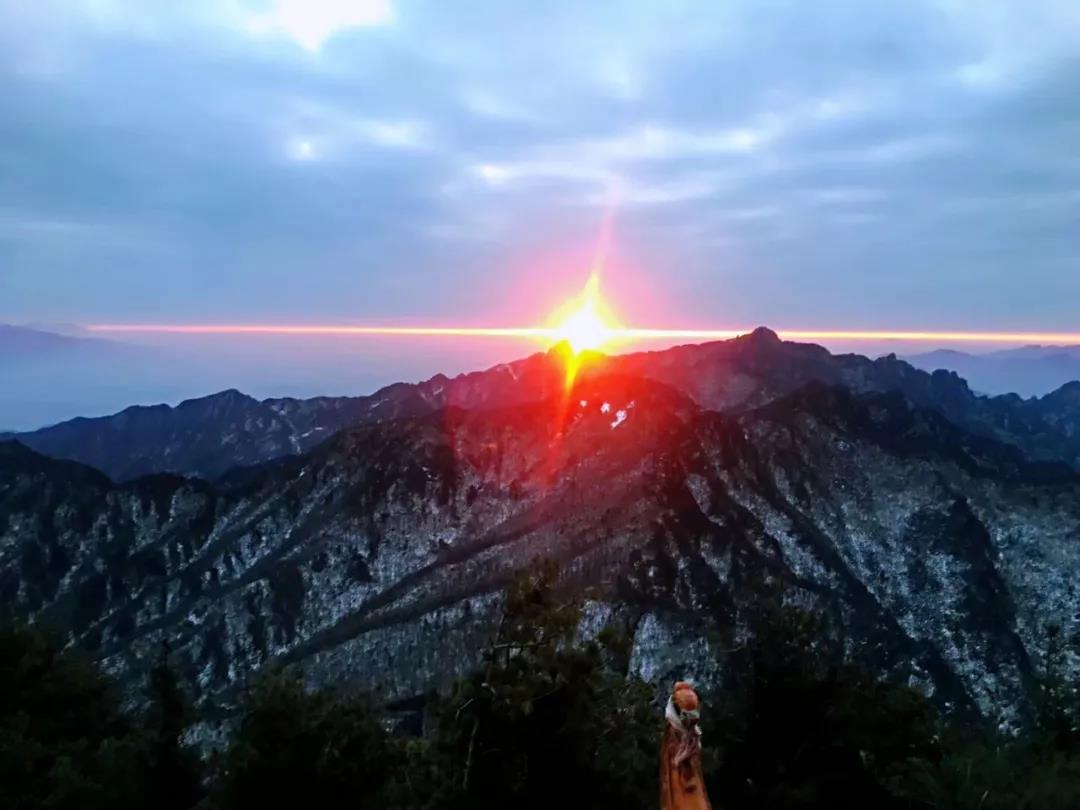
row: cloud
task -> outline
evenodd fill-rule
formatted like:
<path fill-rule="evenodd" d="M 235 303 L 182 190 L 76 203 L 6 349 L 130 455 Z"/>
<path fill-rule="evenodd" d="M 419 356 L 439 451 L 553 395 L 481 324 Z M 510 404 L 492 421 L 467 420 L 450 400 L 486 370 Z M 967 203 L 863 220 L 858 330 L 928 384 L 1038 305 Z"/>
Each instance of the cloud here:
<path fill-rule="evenodd" d="M 930 134 L 911 137 L 886 140 L 853 151 L 845 155 L 846 159 L 870 162 L 908 162 L 954 151 L 963 147 L 963 140 L 958 136 L 946 134 Z"/>
<path fill-rule="evenodd" d="M 244 28 L 254 35 L 280 34 L 288 37 L 309 51 L 317 53 L 334 34 L 350 29 L 384 26 L 393 23 L 394 15 L 390 0 L 273 0 L 267 10 L 246 12 L 243 16 Z"/>
<path fill-rule="evenodd" d="M 778 134 L 774 126 L 763 124 L 756 127 L 751 126 L 700 132 L 691 130 L 683 130 L 661 125 L 647 125 L 613 137 L 583 143 L 579 146 L 585 154 L 595 160 L 639 160 L 662 159 L 691 155 L 729 154 L 751 152 L 762 147 Z"/>
<path fill-rule="evenodd" d="M 542 257 L 588 255 L 600 217 L 614 209 L 618 259 L 660 279 L 678 270 L 686 319 L 810 324 L 859 312 L 869 319 L 903 306 L 925 323 L 948 312 L 932 302 L 964 300 L 996 327 L 1024 317 L 1069 326 L 1078 283 L 1070 276 L 1078 188 L 1080 11 L 1073 1 L 1037 0 L 1023 4 L 944 0 L 869 5 L 858 0 L 664 3 L 641 0 L 507 4 L 493 0 L 348 2 L 241 0 L 144 3 L 133 0 L 45 0 L 7 8 L 0 36 L 0 264 L 13 284 L 0 299 L 0 319 L 122 320 L 129 315 L 265 317 L 358 318 L 460 307 L 478 317 L 491 302 L 482 294 L 516 273 L 536 273 Z M 1011 304 L 1027 271 L 1039 276 L 1047 306 L 1024 313 Z"/>
<path fill-rule="evenodd" d="M 538 116 L 521 105 L 494 92 L 475 87 L 465 89 L 461 94 L 461 102 L 468 111 L 482 118 L 504 121 L 516 121 L 533 123 L 538 121 Z"/>
<path fill-rule="evenodd" d="M 152 247 L 154 242 L 149 234 L 136 232 L 122 223 L 85 221 L 44 217 L 28 212 L 13 209 L 8 211 L 0 211 L 0 243 L 26 243 L 31 245 L 45 241 L 58 246 L 73 246 L 80 249 L 100 247 L 113 247 L 143 249 Z"/>

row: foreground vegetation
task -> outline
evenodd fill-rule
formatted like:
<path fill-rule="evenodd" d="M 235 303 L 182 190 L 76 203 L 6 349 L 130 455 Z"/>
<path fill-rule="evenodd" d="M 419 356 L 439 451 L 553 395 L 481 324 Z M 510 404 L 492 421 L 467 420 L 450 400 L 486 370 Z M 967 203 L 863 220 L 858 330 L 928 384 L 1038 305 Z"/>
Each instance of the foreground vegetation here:
<path fill-rule="evenodd" d="M 390 734 L 368 696 L 336 691 L 305 692 L 297 672 L 273 671 L 251 685 L 224 750 L 202 758 L 182 742 L 182 732 L 194 719 L 164 650 L 151 676 L 147 710 L 124 712 L 116 686 L 75 653 L 61 651 L 42 631 L 14 623 L 0 629 L 0 807 L 24 810 L 43 808 L 189 810 L 297 806 L 395 808 L 655 808 L 661 714 L 653 688 L 625 675 L 630 645 L 612 631 L 587 644 L 570 644 L 580 613 L 551 587 L 555 570 L 542 564 L 510 588 L 500 629 L 481 670 L 459 682 L 453 693 L 434 700 L 423 736 Z M 705 771 L 715 806 L 726 808 L 947 808 L 980 810 L 1080 808 L 1080 713 L 1076 688 L 1061 677 L 1067 640 L 1050 629 L 1033 726 L 1022 738 L 951 726 L 915 691 L 875 680 L 831 653 L 813 616 L 766 608 L 756 621 L 754 646 L 724 661 L 732 676 L 723 692 L 707 696 Z"/>

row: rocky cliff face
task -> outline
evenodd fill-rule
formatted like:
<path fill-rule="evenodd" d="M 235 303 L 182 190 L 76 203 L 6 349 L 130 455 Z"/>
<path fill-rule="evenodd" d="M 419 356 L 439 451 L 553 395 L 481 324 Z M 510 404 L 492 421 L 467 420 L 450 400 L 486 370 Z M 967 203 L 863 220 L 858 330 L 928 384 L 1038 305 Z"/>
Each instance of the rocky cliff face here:
<path fill-rule="evenodd" d="M 1080 555 L 1080 483 L 1067 464 L 1031 461 L 1018 447 L 979 435 L 899 392 L 878 393 L 880 378 L 895 362 L 833 358 L 812 347 L 792 348 L 760 333 L 703 361 L 690 348 L 600 361 L 565 395 L 560 371 L 542 357 L 451 381 L 444 378 L 408 389 L 403 396 L 420 414 L 351 427 L 306 453 L 228 477 L 220 485 L 159 474 L 120 484 L 77 464 L 47 459 L 13 442 L 0 449 L 0 595 L 22 612 L 56 624 L 124 677 L 138 678 L 161 640 L 170 639 L 207 704 L 225 707 L 249 674 L 271 661 L 301 662 L 312 681 L 349 681 L 401 699 L 425 691 L 474 665 L 490 633 L 502 586 L 538 555 L 562 560 L 566 586 L 588 598 L 583 634 L 615 621 L 634 636 L 633 667 L 647 678 L 720 678 L 714 648 L 741 645 L 746 607 L 769 594 L 822 609 L 854 657 L 895 678 L 919 684 L 950 709 L 1007 725 L 1023 721 L 1042 623 L 1073 620 Z M 769 365 L 776 352 L 806 354 L 837 380 L 812 367 L 787 380 Z M 963 396 L 967 386 L 946 382 L 945 391 Z M 924 374 L 913 378 L 932 393 L 936 384 Z"/>
<path fill-rule="evenodd" d="M 94 466 L 118 481 L 163 471 L 214 480 L 230 469 L 306 452 L 345 427 L 431 413 L 450 406 L 482 411 L 544 401 L 559 394 L 564 374 L 554 355 L 540 355 L 453 378 L 438 375 L 419 384 L 394 383 L 370 396 L 256 400 L 231 390 L 175 406 L 133 407 L 111 417 L 74 420 L 14 437 L 45 455 L 78 461 Z M 834 355 L 816 345 L 783 342 L 768 329 L 761 329 L 735 340 L 636 354 L 592 358 L 584 370 L 585 379 L 613 375 L 633 376 L 665 383 L 710 411 L 733 412 L 757 407 L 818 381 L 862 393 L 898 390 L 915 404 L 934 409 L 971 432 L 1013 444 L 1035 459 L 1064 461 L 1080 468 L 1080 399 L 1074 382 L 1040 399 L 1024 400 L 1014 395 L 989 398 L 977 395 L 954 372 L 924 372 L 893 356 L 872 360 L 856 355 Z"/>

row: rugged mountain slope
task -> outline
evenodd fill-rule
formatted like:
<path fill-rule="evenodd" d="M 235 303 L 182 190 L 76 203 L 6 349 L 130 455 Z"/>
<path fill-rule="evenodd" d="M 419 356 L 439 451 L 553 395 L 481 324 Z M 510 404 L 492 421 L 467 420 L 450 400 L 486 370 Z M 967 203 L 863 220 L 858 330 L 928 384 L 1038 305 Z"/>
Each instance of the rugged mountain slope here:
<path fill-rule="evenodd" d="M 538 554 L 563 560 L 567 586 L 592 597 L 582 633 L 612 621 L 625 625 L 634 637 L 633 667 L 647 678 L 720 677 L 709 643 L 739 647 L 744 607 L 771 592 L 825 609 L 853 654 L 894 677 L 920 683 L 953 709 L 1011 723 L 1023 718 L 1041 622 L 1072 617 L 1080 562 L 1080 482 L 1061 465 L 1031 465 L 1015 448 L 971 434 L 896 394 L 853 395 L 818 383 L 752 411 L 726 415 L 705 410 L 669 386 L 627 376 L 583 379 L 571 396 L 484 412 L 452 409 L 349 429 L 305 455 L 251 471 L 226 487 L 159 475 L 119 485 L 84 467 L 43 458 L 12 442 L 0 450 L 0 593 L 7 605 L 58 624 L 124 676 L 136 677 L 165 637 L 179 650 L 206 700 L 225 704 L 250 672 L 272 660 L 303 662 L 312 680 L 355 681 L 394 698 L 417 694 L 475 664 L 504 583 Z"/>
<path fill-rule="evenodd" d="M 153 472 L 172 472 L 212 479 L 231 468 L 307 451 L 343 427 L 429 413 L 447 407 L 492 409 L 543 401 L 558 394 L 563 384 L 563 371 L 554 352 L 452 378 L 439 375 L 419 384 L 393 384 L 368 397 L 255 400 L 232 391 L 170 407 L 131 408 L 111 417 L 75 420 L 17 437 L 27 445 L 47 455 L 80 461 L 102 469 L 117 481 Z M 731 341 L 678 347 L 658 352 L 593 358 L 584 371 L 585 379 L 614 374 L 658 380 L 682 392 L 706 409 L 733 412 L 763 405 L 814 381 L 840 385 L 859 393 L 898 390 L 916 404 L 934 409 L 973 432 L 1014 444 L 1036 459 L 1061 460 L 1080 466 L 1080 402 L 1068 386 L 1041 399 L 1023 400 L 1016 396 L 984 397 L 974 395 L 965 382 L 953 373 L 938 370 L 931 375 L 891 356 L 872 361 L 859 355 L 833 355 L 820 346 L 785 342 L 765 328 Z"/>
<path fill-rule="evenodd" d="M 810 381 L 839 385 L 857 393 L 897 391 L 919 406 L 933 409 L 969 431 L 1015 445 L 1035 459 L 1064 461 L 1080 466 L 1080 412 L 1075 395 L 1068 397 L 1069 385 L 1040 399 L 1024 400 L 1014 395 L 987 397 L 974 394 L 963 379 L 951 372 L 940 370 L 928 374 L 891 355 L 873 360 L 857 354 L 833 355 L 821 346 L 782 341 L 768 329 L 758 329 L 754 333 L 731 341 L 678 347 L 662 352 L 611 357 L 612 369 L 624 374 L 641 375 L 667 383 L 690 395 L 702 407 L 725 412 L 759 406 L 797 390 Z"/>
<path fill-rule="evenodd" d="M 185 401 L 176 406 L 134 406 L 110 417 L 80 418 L 18 436 L 19 441 L 42 453 L 59 458 L 69 458 L 99 468 L 118 481 L 153 472 L 174 472 L 213 478 L 234 466 L 252 464 L 284 455 L 302 452 L 354 419 L 349 400 L 333 402 L 334 407 L 320 408 L 318 402 L 305 409 L 300 402 L 280 401 L 260 402 L 233 389 L 208 397 Z M 318 409 L 320 425 L 304 417 Z"/>
<path fill-rule="evenodd" d="M 0 439 L 14 438 L 44 455 L 77 461 L 98 468 L 118 482 L 148 474 L 166 472 L 215 479 L 230 469 L 306 452 L 345 427 L 429 413 L 451 404 L 481 409 L 542 400 L 562 387 L 562 371 L 543 354 L 516 363 L 457 377 L 452 381 L 441 374 L 419 384 L 396 383 L 365 397 L 276 398 L 260 401 L 232 389 L 172 406 L 134 406 L 108 417 L 79 418 L 31 432 L 0 435 Z"/>

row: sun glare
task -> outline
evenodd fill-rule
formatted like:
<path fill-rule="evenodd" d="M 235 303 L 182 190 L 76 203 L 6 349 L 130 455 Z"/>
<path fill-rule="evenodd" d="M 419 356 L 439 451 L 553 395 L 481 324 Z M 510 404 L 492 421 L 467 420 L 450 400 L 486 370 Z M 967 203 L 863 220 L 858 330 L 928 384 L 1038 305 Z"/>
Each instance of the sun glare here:
<path fill-rule="evenodd" d="M 593 273 L 581 293 L 557 311 L 549 321 L 552 343 L 566 342 L 574 354 L 606 348 L 613 340 L 620 329 L 609 309 L 602 300 L 599 293 L 599 277 Z"/>

